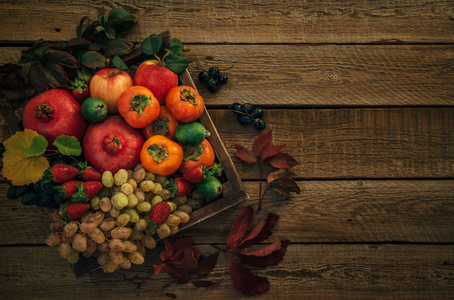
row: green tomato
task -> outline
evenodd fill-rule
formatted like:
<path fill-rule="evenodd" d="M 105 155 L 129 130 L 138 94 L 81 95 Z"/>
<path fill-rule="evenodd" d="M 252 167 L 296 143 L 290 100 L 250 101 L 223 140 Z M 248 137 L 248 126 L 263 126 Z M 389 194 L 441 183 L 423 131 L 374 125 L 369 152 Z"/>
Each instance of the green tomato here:
<path fill-rule="evenodd" d="M 95 97 L 90 97 L 83 102 L 81 106 L 81 113 L 84 118 L 89 122 L 92 123 L 97 123 L 103 120 L 107 117 L 108 111 L 106 103 L 100 99 Z"/>

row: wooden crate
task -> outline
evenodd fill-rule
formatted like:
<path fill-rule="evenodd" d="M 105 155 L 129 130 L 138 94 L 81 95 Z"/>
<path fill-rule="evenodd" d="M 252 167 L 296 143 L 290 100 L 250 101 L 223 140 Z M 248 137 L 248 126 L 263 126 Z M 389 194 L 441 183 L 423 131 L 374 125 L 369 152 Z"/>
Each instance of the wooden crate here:
<path fill-rule="evenodd" d="M 208 139 L 212 145 L 216 155 L 216 160 L 224 166 L 224 175 L 226 179 L 223 183 L 223 190 L 222 197 L 205 205 L 198 209 L 193 211 L 190 216 L 190 221 L 179 226 L 179 232 L 218 214 L 248 199 L 248 196 L 231 158 L 223 144 L 205 106 L 203 115 L 198 119 L 211 134 Z M 96 270 L 100 268 L 95 258 L 81 258 L 77 264 L 70 264 L 77 278 Z M 12 134 L 19 130 L 22 130 L 20 119 L 21 109 L 23 105 L 15 111 L 4 108 L 0 110 Z M 197 89 L 191 77 L 189 72 L 186 70 L 179 75 L 179 84 L 190 86 Z M 136 51 L 124 59 L 128 65 L 142 61 L 144 58 L 140 51 Z M 165 48 L 170 48 L 171 37 L 169 31 L 159 34 L 163 39 L 163 44 Z"/>

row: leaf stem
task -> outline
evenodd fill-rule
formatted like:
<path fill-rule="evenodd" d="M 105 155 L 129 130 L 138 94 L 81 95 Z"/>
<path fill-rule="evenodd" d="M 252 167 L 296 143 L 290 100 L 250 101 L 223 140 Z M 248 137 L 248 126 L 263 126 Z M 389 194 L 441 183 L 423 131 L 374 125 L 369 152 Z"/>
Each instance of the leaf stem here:
<path fill-rule="evenodd" d="M 263 198 L 262 195 L 262 164 L 259 162 L 258 161 L 259 171 L 259 202 L 257 210 L 260 211 L 261 211 L 261 206 Z"/>

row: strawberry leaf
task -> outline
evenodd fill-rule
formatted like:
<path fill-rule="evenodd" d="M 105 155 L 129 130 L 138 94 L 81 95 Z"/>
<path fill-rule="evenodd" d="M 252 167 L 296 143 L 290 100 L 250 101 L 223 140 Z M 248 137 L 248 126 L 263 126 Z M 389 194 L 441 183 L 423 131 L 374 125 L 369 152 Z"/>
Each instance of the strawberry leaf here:
<path fill-rule="evenodd" d="M 73 136 L 62 135 L 57 137 L 53 143 L 53 145 L 57 147 L 60 153 L 64 155 L 70 156 L 72 155 L 77 156 L 81 155 L 82 151 L 82 148 L 79 141 Z"/>
<path fill-rule="evenodd" d="M 38 182 L 44 175 L 44 171 L 49 168 L 49 162 L 44 156 L 27 156 L 26 151 L 32 146 L 34 138 L 39 135 L 37 132 L 29 129 L 24 129 L 26 130 L 17 132 L 2 143 L 6 149 L 3 155 L 2 164 L 3 162 L 3 168 L 0 174 L 12 182 L 10 183 L 16 186 L 25 185 Z"/>
<path fill-rule="evenodd" d="M 259 250 L 253 252 L 243 253 L 233 253 L 238 257 L 242 263 L 257 267 L 265 267 L 269 266 L 274 265 L 282 261 L 284 255 L 285 255 L 287 247 L 289 243 L 289 240 L 281 239 Z"/>
<path fill-rule="evenodd" d="M 257 158 L 261 157 L 262 154 L 265 149 L 269 148 L 272 144 L 272 132 L 271 130 L 258 136 L 254 141 L 252 147 L 252 151 Z"/>
<path fill-rule="evenodd" d="M 302 164 L 301 163 L 297 161 L 290 155 L 286 153 L 280 152 L 275 155 L 268 158 L 267 161 L 269 163 L 276 168 L 283 169 L 288 169 L 296 165 Z"/>
<path fill-rule="evenodd" d="M 234 222 L 232 226 L 231 231 L 227 239 L 226 248 L 227 250 L 236 248 L 239 244 L 241 240 L 246 234 L 250 223 L 252 218 L 253 210 L 251 206 L 246 206 L 248 207 L 243 208 Z"/>
<path fill-rule="evenodd" d="M 249 247 L 258 243 L 268 238 L 271 234 L 271 230 L 277 222 L 279 218 L 277 214 L 270 213 L 259 222 L 241 241 L 237 248 L 242 249 Z"/>
<path fill-rule="evenodd" d="M 236 143 L 237 150 L 235 154 L 236 156 L 244 162 L 246 163 L 253 164 L 257 163 L 257 159 L 253 152 L 240 144 Z"/>
<path fill-rule="evenodd" d="M 94 51 L 88 51 L 81 55 L 80 60 L 81 64 L 89 68 L 95 69 L 98 68 L 104 68 L 106 65 L 106 59 L 101 53 Z"/>
<path fill-rule="evenodd" d="M 112 59 L 112 61 L 113 63 L 116 68 L 120 70 L 124 70 L 123 71 L 128 69 L 127 65 L 124 62 L 118 55 L 116 56 Z"/>
<path fill-rule="evenodd" d="M 263 161 L 281 152 L 286 145 L 285 144 L 283 145 L 279 145 L 271 146 L 267 148 L 262 152 L 261 159 Z"/>
<path fill-rule="evenodd" d="M 247 296 L 252 296 L 262 294 L 268 291 L 270 287 L 269 281 L 265 278 L 254 275 L 250 270 L 243 266 L 232 261 L 230 261 L 230 265 L 229 272 L 232 282 L 236 289 L 240 291 Z"/>
<path fill-rule="evenodd" d="M 205 275 L 212 271 L 216 265 L 218 260 L 219 255 L 219 251 L 206 257 L 203 260 L 199 261 L 196 273 L 200 275 Z"/>

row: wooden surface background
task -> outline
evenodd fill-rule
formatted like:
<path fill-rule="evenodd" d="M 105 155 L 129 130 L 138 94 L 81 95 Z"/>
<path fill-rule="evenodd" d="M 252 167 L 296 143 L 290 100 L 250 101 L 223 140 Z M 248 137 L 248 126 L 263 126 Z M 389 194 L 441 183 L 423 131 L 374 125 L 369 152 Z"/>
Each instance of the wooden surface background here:
<path fill-rule="evenodd" d="M 214 65 L 226 70 L 230 80 L 217 94 L 211 94 L 195 80 L 225 146 L 232 158 L 250 196 L 249 200 L 177 235 L 191 235 L 204 253 L 214 252 L 209 243 L 224 245 L 233 221 L 244 205 L 257 205 L 258 189 L 258 168 L 241 163 L 234 155 L 236 142 L 250 147 L 258 132 L 251 126 L 245 128 L 236 122 L 228 107 L 232 102 L 249 103 L 264 107 L 267 130 L 273 130 L 275 144 L 287 144 L 285 151 L 303 163 L 294 168 L 301 193 L 287 201 L 275 192 L 268 192 L 256 221 L 270 211 L 281 216 L 267 243 L 284 237 L 291 241 L 283 261 L 275 267 L 253 270 L 259 275 L 266 276 L 272 285 L 270 291 L 259 298 L 266 299 L 340 298 L 347 299 L 398 298 L 451 298 L 454 286 L 454 2 L 441 0 L 371 1 L 362 0 L 300 1 L 126 1 L 5 1 L 0 2 L 0 63 L 17 63 L 22 51 L 41 37 L 49 41 L 68 40 L 75 36 L 75 29 L 82 16 L 93 18 L 116 7 L 123 7 L 140 21 L 127 38 L 140 43 L 148 35 L 168 30 L 192 50 L 187 55 L 191 62 L 189 69 L 194 80 L 201 69 Z M 166 299 L 174 296 L 178 299 L 225 299 L 242 298 L 229 279 L 227 260 L 221 259 L 210 278 L 223 280 L 218 287 L 195 289 L 191 284 L 173 285 L 163 290 L 139 290 L 120 281 L 120 273 L 108 274 L 99 271 L 76 280 L 67 262 L 61 259 L 56 250 L 45 245 L 44 240 L 50 231 L 45 212 L 35 207 L 24 207 L 20 202 L 6 199 L 7 184 L 0 184 L 0 270 L 2 298 L 130 299 L 135 298 Z M 156 252 L 148 254 L 145 265 L 123 272 L 130 278 L 142 278 L 157 261 Z M 169 276 L 163 274 L 153 278 L 152 285 L 169 283 Z M 0 120 L 1 141 L 10 136 L 4 122 Z"/>

